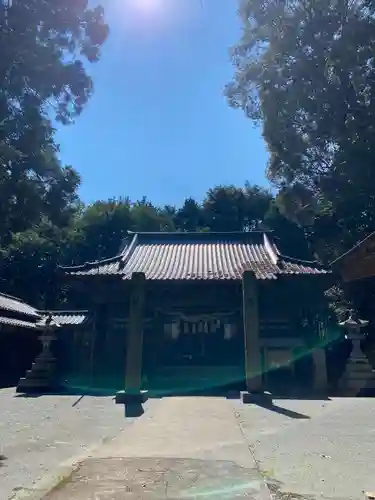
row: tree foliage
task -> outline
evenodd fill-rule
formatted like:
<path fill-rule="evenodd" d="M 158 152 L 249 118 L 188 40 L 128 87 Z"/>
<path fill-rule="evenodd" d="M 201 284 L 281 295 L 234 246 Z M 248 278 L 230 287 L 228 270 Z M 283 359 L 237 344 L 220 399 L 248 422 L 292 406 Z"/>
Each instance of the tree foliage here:
<path fill-rule="evenodd" d="M 1 215 L 0 232 L 0 246 L 11 244 L 12 234 L 27 231 L 39 224 L 45 218 L 58 225 L 69 224 L 77 199 L 76 191 L 80 181 L 79 176 L 71 166 L 62 166 L 58 158 L 58 146 L 55 141 L 53 128 L 50 119 L 54 117 L 64 123 L 69 123 L 81 112 L 93 90 L 93 85 L 84 65 L 84 61 L 94 62 L 99 59 L 101 46 L 107 37 L 108 30 L 101 7 L 90 9 L 86 0 L 13 0 L 9 2 L 0 2 L 0 208 Z"/>
<path fill-rule="evenodd" d="M 88 0 L 12 0 L 8 9 L 3 2 L 0 8 L 0 44 L 2 56 L 0 62 L 0 81 L 1 121 L 11 122 L 16 126 L 17 119 L 22 117 L 25 108 L 32 106 L 44 111 L 53 107 L 57 119 L 67 122 L 81 112 L 93 89 L 93 84 L 84 67 L 84 59 L 94 63 L 99 59 L 100 49 L 108 34 L 108 27 L 105 23 L 103 9 L 99 6 L 91 10 L 88 6 Z"/>
<path fill-rule="evenodd" d="M 243 31 L 243 37 L 233 51 L 235 78 L 226 90 L 230 105 L 242 109 L 253 121 L 262 122 L 264 135 L 270 154 L 268 177 L 280 189 L 279 206 L 287 215 L 309 230 L 320 252 L 329 258 L 349 247 L 375 228 L 375 194 L 372 188 L 375 184 L 374 156 L 375 122 L 375 63 L 374 58 L 375 36 L 375 2 L 362 0 L 242 0 L 240 9 Z"/>

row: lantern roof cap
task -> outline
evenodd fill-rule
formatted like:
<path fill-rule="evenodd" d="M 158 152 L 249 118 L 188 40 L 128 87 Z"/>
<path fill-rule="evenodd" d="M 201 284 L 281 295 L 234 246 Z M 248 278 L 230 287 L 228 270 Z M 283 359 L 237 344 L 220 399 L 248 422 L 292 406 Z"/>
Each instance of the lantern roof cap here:
<path fill-rule="evenodd" d="M 351 310 L 350 309 L 348 318 L 341 322 L 339 322 L 339 326 L 348 328 L 361 327 L 359 328 L 364 327 L 368 325 L 370 321 L 366 320 L 360 319 L 357 312 L 355 310 Z"/>

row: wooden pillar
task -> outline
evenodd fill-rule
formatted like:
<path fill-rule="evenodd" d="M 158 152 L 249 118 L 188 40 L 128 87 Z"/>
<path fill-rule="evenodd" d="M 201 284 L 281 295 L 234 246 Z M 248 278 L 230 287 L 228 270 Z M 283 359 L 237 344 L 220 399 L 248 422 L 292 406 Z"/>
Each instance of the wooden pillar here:
<path fill-rule="evenodd" d="M 259 323 L 258 284 L 254 271 L 244 271 L 242 282 L 243 300 L 243 315 L 244 331 L 245 353 L 246 387 L 249 393 L 258 393 L 262 391 L 262 364 L 259 337 L 260 328 Z"/>
<path fill-rule="evenodd" d="M 106 340 L 108 325 L 108 304 L 101 301 L 95 304 L 95 317 L 93 331 L 94 338 L 93 349 L 92 379 L 93 386 L 100 387 L 103 379 L 106 376 L 108 359 L 107 356 L 107 349 Z"/>
<path fill-rule="evenodd" d="M 141 391 L 142 375 L 143 328 L 143 314 L 145 299 L 145 287 L 146 283 L 144 273 L 133 273 L 131 280 L 131 289 L 128 333 L 127 340 L 126 367 L 125 380 L 125 390 L 117 393 L 116 398 L 116 403 L 122 403 L 143 402 L 145 398 L 145 393 Z"/>
<path fill-rule="evenodd" d="M 253 271 L 244 271 L 242 282 L 243 294 L 243 314 L 244 332 L 245 354 L 246 384 L 247 392 L 244 393 L 242 398 L 244 403 L 255 403 L 263 405 L 268 405 L 272 404 L 272 398 L 270 394 L 263 391 L 262 370 L 262 364 L 260 344 L 260 329 L 259 312 L 258 289 L 258 282 Z"/>

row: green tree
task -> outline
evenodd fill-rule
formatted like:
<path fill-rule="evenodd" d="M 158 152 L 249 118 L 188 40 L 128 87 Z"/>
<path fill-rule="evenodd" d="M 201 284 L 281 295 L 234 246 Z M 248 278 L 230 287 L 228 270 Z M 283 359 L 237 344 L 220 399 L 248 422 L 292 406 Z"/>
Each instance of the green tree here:
<path fill-rule="evenodd" d="M 31 105 L 45 112 L 54 110 L 57 119 L 67 123 L 81 112 L 93 89 L 93 83 L 86 71 L 84 61 L 95 62 L 99 59 L 101 47 L 108 35 L 108 27 L 104 21 L 104 12 L 102 7 L 98 6 L 92 9 L 88 8 L 88 0 L 12 0 L 10 9 L 3 1 L 0 7 L 0 46 L 1 50 L 0 71 L 0 123 L 17 125 L 17 119 L 23 116 L 24 108 Z"/>
<path fill-rule="evenodd" d="M 174 222 L 177 229 L 181 231 L 198 231 L 202 230 L 205 226 L 205 215 L 203 207 L 195 200 L 192 197 L 186 198 L 181 208 L 179 208 L 175 214 L 174 218 Z"/>
<path fill-rule="evenodd" d="M 218 186 L 208 191 L 203 203 L 204 218 L 208 227 L 213 231 L 240 231 L 257 229 L 263 220 L 269 208 L 272 198 L 271 194 L 266 190 L 255 185 L 253 186 L 247 183 L 244 188 L 240 188 L 233 186 Z"/>
<path fill-rule="evenodd" d="M 97 201 L 85 208 L 80 217 L 76 218 L 75 229 L 82 237 L 76 241 L 79 247 L 74 253 L 74 263 L 77 264 L 111 257 L 117 254 L 128 230 L 132 229 L 133 225 L 133 221 L 131 211 L 131 201 L 127 198 L 119 199 L 111 199 L 107 201 Z"/>
<path fill-rule="evenodd" d="M 2 291 L 21 297 L 35 306 L 41 308 L 52 308 L 63 301 L 64 284 L 60 282 L 57 272 L 58 264 L 68 264 L 72 261 L 75 250 L 79 248 L 78 239 L 80 235 L 68 227 L 61 229 L 44 218 L 37 228 L 13 234 L 12 242 L 1 250 L 0 266 L 2 283 Z"/>
<path fill-rule="evenodd" d="M 79 184 L 79 177 L 72 167 L 63 167 L 58 160 L 58 149 L 49 117 L 53 116 L 64 123 L 69 123 L 81 112 L 93 90 L 93 84 L 84 66 L 84 61 L 96 62 L 99 58 L 100 48 L 108 35 L 108 28 L 104 21 L 103 10 L 100 6 L 89 10 L 87 0 L 52 0 L 47 2 L 43 0 L 12 0 L 7 9 L 2 1 L 0 5 L 0 211 L 2 216 L 0 226 L 0 244 L 4 246 L 9 243 L 12 234 L 35 227 L 44 216 L 57 224 L 68 224 L 72 206 L 77 201 L 76 190 Z"/>
<path fill-rule="evenodd" d="M 77 194 L 80 178 L 72 167 L 60 165 L 51 119 L 55 119 L 65 124 L 71 122 L 81 112 L 93 91 L 93 83 L 87 72 L 85 62 L 95 62 L 99 59 L 101 47 L 108 34 L 102 7 L 88 8 L 88 0 L 13 0 L 9 2 L 0 2 L 0 212 L 0 266 L 3 282 L 2 289 L 30 300 L 37 305 L 44 302 L 44 298 L 56 295 L 50 288 L 56 269 L 57 262 L 68 263 L 75 258 L 68 253 L 82 247 L 75 239 L 81 237 L 81 232 L 75 232 L 75 217 L 79 212 L 80 206 Z"/>
<path fill-rule="evenodd" d="M 321 252 L 326 238 L 328 255 L 339 253 L 369 232 L 375 229 L 375 194 L 371 186 L 375 185 L 374 155 L 375 123 L 375 78 L 374 47 L 375 41 L 374 2 L 361 0 L 243 0 L 239 10 L 244 30 L 242 39 L 232 52 L 236 73 L 233 81 L 225 91 L 231 105 L 242 109 L 252 120 L 263 123 L 263 132 L 270 154 L 268 176 L 281 190 L 279 204 L 288 216 L 293 216 L 301 225 L 309 226 Z"/>
<path fill-rule="evenodd" d="M 173 219 L 173 214 L 169 214 L 165 209 L 161 209 L 155 206 L 145 197 L 143 199 L 138 201 L 132 205 L 131 213 L 132 219 L 132 230 L 142 232 L 174 231 L 175 227 Z"/>
<path fill-rule="evenodd" d="M 18 152 L 15 158 L 7 163 L 0 164 L 0 212 L 2 216 L 0 224 L 0 245 L 4 246 L 10 241 L 12 233 L 21 232 L 37 225 L 43 216 L 47 217 L 54 223 L 58 225 L 64 225 L 68 224 L 78 198 L 76 192 L 80 182 L 79 176 L 71 166 L 62 167 L 58 159 L 53 137 L 53 131 L 47 120 L 41 117 L 38 110 L 34 109 L 25 110 L 22 126 L 17 137 L 13 137 L 13 144 Z"/>

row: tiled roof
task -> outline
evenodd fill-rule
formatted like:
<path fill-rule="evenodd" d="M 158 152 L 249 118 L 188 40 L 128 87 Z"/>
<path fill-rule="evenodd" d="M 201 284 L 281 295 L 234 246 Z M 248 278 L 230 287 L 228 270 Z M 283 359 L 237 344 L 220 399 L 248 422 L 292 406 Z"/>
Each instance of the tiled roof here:
<path fill-rule="evenodd" d="M 36 309 L 24 302 L 20 299 L 4 294 L 0 293 L 0 311 L 4 310 L 16 313 L 22 315 L 26 315 L 37 319 L 39 315 Z"/>
<path fill-rule="evenodd" d="M 74 311 L 41 311 L 41 314 L 44 316 L 50 313 L 54 322 L 61 326 L 68 326 L 72 325 L 77 326 L 84 324 L 85 322 L 89 320 L 89 312 L 86 310 L 78 310 Z"/>
<path fill-rule="evenodd" d="M 25 321 L 9 317 L 0 317 L 0 324 L 3 325 L 11 326 L 19 328 L 23 328 L 36 329 L 36 324 L 30 321 Z"/>
<path fill-rule="evenodd" d="M 144 272 L 148 280 L 241 280 L 244 270 L 253 270 L 258 279 L 276 279 L 277 275 L 288 274 L 324 274 L 329 273 L 316 262 L 304 261 L 282 256 L 268 233 L 255 232 L 227 233 L 141 233 L 131 234 L 132 238 L 119 255 L 110 259 L 91 263 L 76 267 L 62 268 L 66 274 L 76 276 L 119 276 L 123 279 L 130 279 L 133 272 Z"/>

